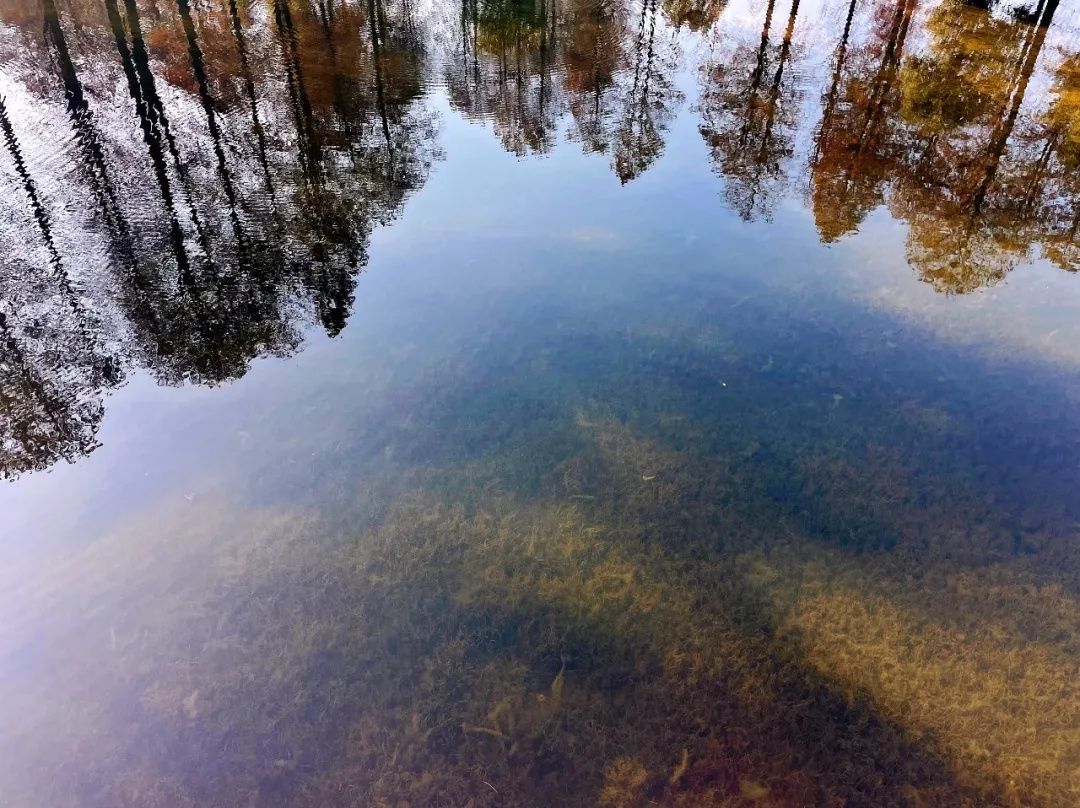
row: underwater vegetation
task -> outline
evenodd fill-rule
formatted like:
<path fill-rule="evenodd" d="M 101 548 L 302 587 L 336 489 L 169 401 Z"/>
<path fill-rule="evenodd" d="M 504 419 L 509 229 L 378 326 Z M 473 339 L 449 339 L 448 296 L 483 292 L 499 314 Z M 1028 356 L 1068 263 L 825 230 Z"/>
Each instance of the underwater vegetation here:
<path fill-rule="evenodd" d="M 1080 803 L 1080 549 L 1068 470 L 1075 437 L 1065 416 L 1023 417 L 1022 400 L 1052 400 L 1053 385 L 1002 371 L 992 401 L 965 400 L 966 380 L 985 371 L 889 334 L 896 356 L 885 364 L 868 341 L 839 351 L 834 329 L 781 329 L 784 314 L 735 309 L 718 327 L 657 315 L 632 338 L 597 331 L 547 335 L 493 358 L 456 361 L 385 386 L 349 427 L 327 418 L 326 438 L 343 446 L 320 467 L 298 462 L 296 478 L 320 474 L 321 490 L 305 501 L 286 473 L 279 492 L 261 483 L 243 508 L 213 499 L 149 508 L 50 573 L 54 591 L 22 593 L 40 611 L 0 627 L 0 647 L 20 649 L 0 684 L 13 697 L 0 706 L 0 804 L 16 806 L 301 806 L 1060 806 Z M 738 317 L 755 320 L 773 341 L 741 346 Z M 926 377 L 949 379 L 948 393 L 936 393 Z M 308 447 L 283 436 L 284 457 Z M 36 627 L 20 640 L 17 624 Z"/>
<path fill-rule="evenodd" d="M 752 491 L 738 457 L 704 463 L 601 412 L 582 411 L 562 425 L 562 447 L 577 447 L 541 474 L 528 498 L 504 485 L 531 436 L 462 464 L 422 468 L 358 495 L 373 516 L 361 535 L 313 540 L 317 521 L 271 514 L 243 537 L 203 551 L 210 571 L 198 588 L 174 587 L 155 609 L 113 628 L 115 698 L 95 720 L 68 712 L 72 734 L 56 745 L 84 765 L 53 777 L 51 805 L 179 806 L 652 805 L 1067 805 L 1080 799 L 1079 607 L 1070 589 L 999 565 L 938 562 L 919 573 L 902 551 L 914 533 L 896 525 L 897 547 L 854 554 L 814 536 Z M 859 485 L 835 458 L 819 484 L 842 505 L 872 510 L 896 499 L 899 483 Z M 904 479 L 882 452 L 879 479 Z"/>

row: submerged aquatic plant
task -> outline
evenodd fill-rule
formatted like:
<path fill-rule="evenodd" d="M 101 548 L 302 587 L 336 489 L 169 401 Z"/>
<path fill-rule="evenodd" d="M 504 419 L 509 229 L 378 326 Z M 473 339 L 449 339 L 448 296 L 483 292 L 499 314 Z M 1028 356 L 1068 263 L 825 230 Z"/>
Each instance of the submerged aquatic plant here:
<path fill-rule="evenodd" d="M 947 468 L 918 473 L 898 453 L 871 441 L 856 450 L 806 437 L 808 446 L 785 445 L 736 423 L 709 427 L 659 406 L 619 418 L 597 404 L 523 432 L 490 424 L 506 438 L 481 441 L 489 450 L 433 466 L 394 467 L 355 494 L 369 526 L 357 533 L 325 534 L 326 519 L 268 512 L 245 532 L 222 524 L 223 541 L 184 549 L 204 572 L 185 587 L 165 576 L 164 597 L 113 631 L 103 666 L 118 686 L 101 715 L 67 723 L 71 737 L 59 757 L 81 760 L 95 777 L 54 778 L 50 804 L 169 805 L 732 805 L 1062 805 L 1077 801 L 1080 698 L 1076 665 L 1080 610 L 1068 579 L 1040 577 L 1030 555 L 1001 547 L 1001 515 Z M 950 429 L 947 420 L 910 407 L 896 416 Z M 1024 542 L 1041 549 L 1057 546 L 1031 529 Z"/>

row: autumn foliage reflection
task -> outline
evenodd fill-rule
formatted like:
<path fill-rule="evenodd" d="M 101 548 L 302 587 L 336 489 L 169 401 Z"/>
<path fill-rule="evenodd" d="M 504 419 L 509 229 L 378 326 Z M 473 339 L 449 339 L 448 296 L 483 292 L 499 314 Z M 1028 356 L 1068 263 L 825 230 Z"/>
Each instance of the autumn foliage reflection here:
<path fill-rule="evenodd" d="M 789 199 L 808 206 L 822 243 L 833 244 L 855 234 L 874 211 L 884 210 L 906 226 L 906 257 L 917 276 L 945 294 L 963 294 L 997 283 L 1021 264 L 1040 258 L 1070 272 L 1080 264 L 1080 57 L 1070 45 L 1058 0 L 1006 7 L 953 0 L 571 0 L 469 0 L 420 8 L 408 0 L 155 0 L 0 0 L 0 163 L 4 172 L 0 330 L 5 403 L 0 409 L 0 467 L 6 477 L 93 449 L 104 395 L 140 366 L 164 383 L 217 384 L 243 375 L 255 357 L 295 352 L 312 326 L 334 337 L 347 325 L 372 230 L 394 219 L 440 155 L 429 87 L 440 82 L 455 113 L 490 129 L 508 151 L 522 158 L 543 157 L 563 144 L 604 160 L 619 183 L 632 183 L 664 155 L 677 115 L 691 115 L 718 189 L 716 202 L 746 220 L 770 221 Z"/>

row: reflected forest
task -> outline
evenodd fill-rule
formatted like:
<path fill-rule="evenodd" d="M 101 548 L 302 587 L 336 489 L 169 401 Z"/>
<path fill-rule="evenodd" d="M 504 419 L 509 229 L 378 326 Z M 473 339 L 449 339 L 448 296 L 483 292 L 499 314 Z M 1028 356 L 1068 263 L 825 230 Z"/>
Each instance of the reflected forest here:
<path fill-rule="evenodd" d="M 0 0 L 1 255 L 0 472 L 11 478 L 93 450 L 105 396 L 138 365 L 166 384 L 215 384 L 242 376 L 255 356 L 291 354 L 312 325 L 333 337 L 347 325 L 372 229 L 394 219 L 440 158 L 439 121 L 429 90 L 443 85 L 454 111 L 489 128 L 507 150 L 523 158 L 548 154 L 562 140 L 605 158 L 621 184 L 635 181 L 659 159 L 673 118 L 684 108 L 696 115 L 704 152 L 719 181 L 716 203 L 748 220 L 769 221 L 777 205 L 790 198 L 810 209 L 822 243 L 844 239 L 880 207 L 907 226 L 907 258 L 916 275 L 944 294 L 965 294 L 993 284 L 1037 256 L 1071 272 L 1080 264 L 1080 54 L 1055 39 L 1059 0 L 1028 6 L 942 0 L 852 0 L 807 13 L 798 0 L 765 0 L 735 9 L 718 0 L 465 0 L 458 6 L 413 7 L 414 0 L 277 0 L 255 3 L 177 0 Z"/>

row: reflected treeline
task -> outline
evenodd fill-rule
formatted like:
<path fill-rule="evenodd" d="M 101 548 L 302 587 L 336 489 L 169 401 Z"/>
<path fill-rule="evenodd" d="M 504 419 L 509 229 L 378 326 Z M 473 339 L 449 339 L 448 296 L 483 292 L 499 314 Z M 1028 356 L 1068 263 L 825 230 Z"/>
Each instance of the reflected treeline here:
<path fill-rule="evenodd" d="M 677 87 L 679 70 L 698 75 L 698 96 L 693 106 L 712 168 L 722 179 L 724 201 L 745 220 L 770 219 L 779 201 L 805 188 L 822 241 L 831 243 L 858 229 L 870 211 L 883 206 L 909 226 L 908 257 L 919 276 L 944 293 L 964 293 L 996 282 L 1018 264 L 1040 255 L 1068 270 L 1076 268 L 1080 202 L 1076 167 L 1080 146 L 1080 57 L 1046 43 L 1060 21 L 1059 0 L 1042 0 L 1030 6 L 939 0 L 852 0 L 807 4 L 806 0 L 765 0 L 727 5 L 719 0 L 656 3 L 651 0 L 463 0 L 446 72 L 454 105 L 468 115 L 488 120 L 507 149 L 520 156 L 550 151 L 560 134 L 588 151 L 610 155 L 612 169 L 624 183 L 642 174 L 662 153 L 669 124 L 684 101 Z"/>
<path fill-rule="evenodd" d="M 825 71 L 800 68 L 799 47 L 822 47 L 818 34 L 799 39 L 799 0 L 784 8 L 771 0 L 763 7 L 759 40 L 729 36 L 721 25 L 709 35 L 717 39 L 717 56 L 702 71 L 701 130 L 731 206 L 745 218 L 768 218 L 778 199 L 805 169 L 810 203 L 822 242 L 833 242 L 857 230 L 870 212 L 883 206 L 908 226 L 907 258 L 918 275 L 944 293 L 965 293 L 998 281 L 1017 265 L 1040 254 L 1069 271 L 1077 267 L 1076 232 L 1080 207 L 1070 126 L 1077 112 L 1075 56 L 1059 59 L 1044 48 L 1058 10 L 1058 0 L 1045 0 L 1032 8 L 997 9 L 956 0 L 920 4 L 919 0 L 852 1 L 834 9 L 837 34 Z M 1049 93 L 1032 91 L 1033 79 L 1040 68 L 1054 88 Z M 806 161 L 795 162 L 801 133 L 808 142 Z M 813 93 L 821 103 L 803 104 L 803 96 Z"/>
<path fill-rule="evenodd" d="M 768 0 L 758 42 L 741 43 L 715 63 L 706 66 L 700 107 L 702 121 L 700 131 L 708 147 L 713 168 L 726 179 L 725 194 L 730 205 L 746 220 L 769 215 L 786 177 L 785 162 L 792 158 L 798 87 L 791 79 L 792 44 L 801 0 L 792 0 L 785 21 L 779 18 L 776 0 Z M 783 32 L 777 43 L 773 41 L 774 27 L 781 27 Z"/>
<path fill-rule="evenodd" d="M 678 53 L 656 0 L 635 4 L 614 0 L 462 0 L 459 41 L 445 68 L 453 105 L 468 116 L 489 118 L 506 149 L 520 156 L 548 152 L 568 119 L 567 138 L 580 143 L 585 152 L 609 155 L 613 170 L 624 184 L 638 176 L 658 158 L 664 147 L 664 135 L 683 97 L 673 83 Z"/>
<path fill-rule="evenodd" d="M 811 170 L 814 214 L 823 240 L 833 240 L 856 229 L 870 210 L 882 204 L 909 226 L 908 258 L 919 275 L 943 292 L 964 293 L 995 282 L 1038 251 L 1063 268 L 1076 269 L 1075 257 L 1070 257 L 1080 204 L 1067 131 L 1070 58 L 1053 67 L 1058 76 L 1049 98 L 1027 96 L 1059 4 L 1048 0 L 1012 19 L 954 0 L 941 3 L 925 14 L 926 49 L 908 54 L 912 17 L 918 13 L 916 0 L 902 0 L 886 14 L 876 14 L 868 41 L 839 48 Z"/>
<path fill-rule="evenodd" d="M 823 243 L 843 239 L 881 207 L 906 224 L 908 260 L 919 276 L 944 293 L 965 293 L 996 282 L 1018 264 L 1040 256 L 1069 271 L 1080 263 L 1080 54 L 1071 51 L 1059 0 L 996 6 L 958 0 L 466 0 L 420 11 L 408 0 L 1 0 L 0 163 L 4 185 L 3 350 L 3 472 L 7 477 L 92 448 L 103 395 L 138 364 L 164 382 L 213 384 L 241 376 L 255 357 L 293 352 L 309 323 L 335 336 L 346 325 L 369 234 L 395 216 L 409 192 L 422 185 L 437 154 L 433 111 L 422 100 L 433 74 L 442 77 L 454 110 L 490 125 L 506 149 L 519 156 L 546 154 L 562 139 L 605 158 L 622 184 L 637 178 L 660 158 L 677 112 L 690 110 L 727 205 L 745 220 L 769 220 L 783 199 L 805 197 Z M 697 85 L 688 107 L 682 90 Z"/>
<path fill-rule="evenodd" d="M 295 351 L 305 327 L 316 323 L 332 337 L 345 328 L 371 230 L 396 216 L 409 192 L 422 185 L 437 154 L 434 113 L 421 101 L 425 50 L 408 5 L 328 0 L 209 1 L 43 0 L 0 4 L 4 30 L 0 123 L 4 200 L 0 371 L 4 378 L 0 404 L 0 475 L 11 477 L 93 449 L 104 396 L 133 365 L 147 368 L 163 383 L 214 384 L 240 377 L 257 356 Z"/>

